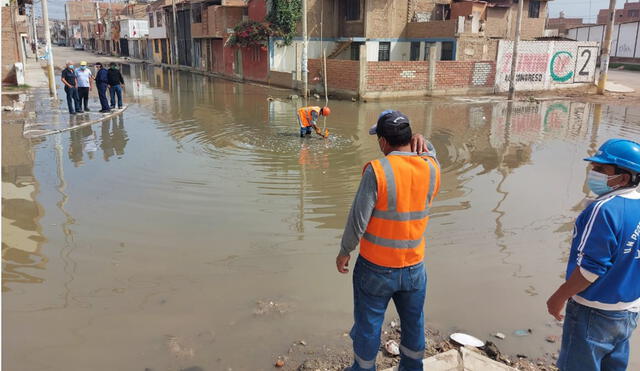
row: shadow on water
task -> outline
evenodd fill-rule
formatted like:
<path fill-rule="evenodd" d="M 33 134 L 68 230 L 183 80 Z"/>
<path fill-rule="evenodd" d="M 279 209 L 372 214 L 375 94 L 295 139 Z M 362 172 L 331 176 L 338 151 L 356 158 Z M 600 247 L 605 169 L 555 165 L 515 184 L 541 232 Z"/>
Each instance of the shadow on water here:
<path fill-rule="evenodd" d="M 122 65 L 127 81 L 126 99 L 130 109 L 111 120 L 32 143 L 21 141 L 18 132 L 7 147 L 4 134 L 10 129 L 3 124 L 3 203 L 3 243 L 3 285 L 8 331 L 31 334 L 30 340 L 10 339 L 7 343 L 7 364 L 39 369 L 41 365 L 29 355 L 36 349 L 51 369 L 82 368 L 101 363 L 105 370 L 132 367 L 156 369 L 261 369 L 293 342 L 303 338 L 336 343 L 351 323 L 351 295 L 348 282 L 334 272 L 333 262 L 344 224 L 365 163 L 381 156 L 377 141 L 366 133 L 382 110 L 395 107 L 411 117 L 413 129 L 432 140 L 443 168 L 441 192 L 434 203 L 428 234 L 427 263 L 429 271 L 427 322 L 443 331 L 460 330 L 486 338 L 490 333 L 531 327 L 536 335 L 503 342 L 501 349 L 508 353 L 523 352 L 533 357 L 556 351 L 557 345 L 545 343 L 543 337 L 560 331 L 544 313 L 544 299 L 562 280 L 573 222 L 588 195 L 583 158 L 610 136 L 639 137 L 640 110 L 562 101 L 511 104 L 470 99 L 463 103 L 410 101 L 383 103 L 331 102 L 332 113 L 326 123 L 330 138 L 299 138 L 295 112 L 302 102 L 286 98 L 291 92 L 234 83 L 153 66 Z M 179 359 L 166 352 L 166 335 L 181 341 Z M 225 334 L 215 347 L 199 339 L 200 333 Z M 276 313 L 256 312 L 256 302 L 287 309 Z M 57 346 L 72 343 L 78 352 L 73 360 Z"/>

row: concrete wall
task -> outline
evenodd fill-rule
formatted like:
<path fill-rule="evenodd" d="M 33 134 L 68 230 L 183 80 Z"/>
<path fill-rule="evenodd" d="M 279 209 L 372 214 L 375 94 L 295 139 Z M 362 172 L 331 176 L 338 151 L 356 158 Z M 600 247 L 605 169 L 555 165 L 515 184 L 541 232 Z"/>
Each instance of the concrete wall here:
<path fill-rule="evenodd" d="M 592 84 L 595 80 L 596 61 L 599 51 L 599 42 L 547 41 L 524 41 L 519 44 L 516 77 L 516 90 L 545 90 L 575 87 Z M 512 41 L 506 40 L 500 40 L 497 60 L 496 85 L 497 91 L 508 91 L 511 68 L 512 52 Z"/>
<path fill-rule="evenodd" d="M 637 63 L 640 58 L 640 22 L 631 22 L 615 25 L 612 34 L 611 57 L 626 61 Z M 568 30 L 567 37 L 579 41 L 589 41 L 602 42 L 604 37 L 605 25 L 597 25 L 595 26 L 585 26 L 573 28 Z"/>
<path fill-rule="evenodd" d="M 130 19 L 126 20 L 120 20 L 120 37 L 129 39 L 147 37 L 149 34 L 149 24 L 148 19 Z"/>
<path fill-rule="evenodd" d="M 457 20 L 453 19 L 449 20 L 424 22 L 412 22 L 407 24 L 407 32 L 406 34 L 408 38 L 443 37 L 454 37 L 456 32 L 457 24 Z"/>

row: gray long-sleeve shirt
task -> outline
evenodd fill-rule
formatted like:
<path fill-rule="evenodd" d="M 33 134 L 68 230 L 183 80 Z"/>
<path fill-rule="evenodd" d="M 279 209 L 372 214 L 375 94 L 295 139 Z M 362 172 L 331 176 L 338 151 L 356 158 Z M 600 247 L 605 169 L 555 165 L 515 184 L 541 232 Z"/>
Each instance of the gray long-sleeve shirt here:
<path fill-rule="evenodd" d="M 341 256 L 349 255 L 356 247 L 359 243 L 367 227 L 377 201 L 377 182 L 375 174 L 371 166 L 367 166 L 364 172 L 350 211 L 342 238 L 339 254 Z M 429 150 L 428 154 L 435 157 L 435 151 L 431 143 L 427 142 Z M 405 155 L 409 154 L 416 155 L 416 153 L 398 152 L 393 151 L 389 155 L 396 154 Z"/>

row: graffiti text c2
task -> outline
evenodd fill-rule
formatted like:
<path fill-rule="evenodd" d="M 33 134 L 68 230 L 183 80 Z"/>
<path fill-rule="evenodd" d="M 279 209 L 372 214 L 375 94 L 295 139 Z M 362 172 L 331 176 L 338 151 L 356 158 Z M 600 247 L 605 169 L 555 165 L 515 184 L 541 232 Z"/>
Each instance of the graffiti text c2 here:
<path fill-rule="evenodd" d="M 569 52 L 565 51 L 560 51 L 555 53 L 551 59 L 549 67 L 551 76 L 554 81 L 563 82 L 567 81 L 573 77 L 573 71 L 567 71 L 570 65 L 571 60 L 573 59 L 573 55 Z M 558 75 L 563 73 L 563 75 Z"/>

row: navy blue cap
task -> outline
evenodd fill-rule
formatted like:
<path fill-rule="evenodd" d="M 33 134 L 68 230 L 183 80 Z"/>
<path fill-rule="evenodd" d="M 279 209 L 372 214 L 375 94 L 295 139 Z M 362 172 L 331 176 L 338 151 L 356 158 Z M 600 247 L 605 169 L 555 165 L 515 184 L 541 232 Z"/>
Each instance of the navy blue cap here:
<path fill-rule="evenodd" d="M 396 136 L 402 134 L 406 130 L 410 130 L 410 123 L 408 117 L 399 111 L 393 110 L 385 110 L 380 115 L 376 124 L 373 125 L 369 130 L 369 135 L 378 135 L 382 137 L 389 136 Z"/>

